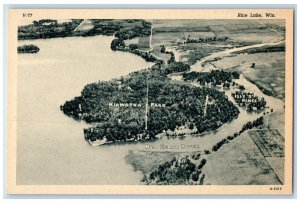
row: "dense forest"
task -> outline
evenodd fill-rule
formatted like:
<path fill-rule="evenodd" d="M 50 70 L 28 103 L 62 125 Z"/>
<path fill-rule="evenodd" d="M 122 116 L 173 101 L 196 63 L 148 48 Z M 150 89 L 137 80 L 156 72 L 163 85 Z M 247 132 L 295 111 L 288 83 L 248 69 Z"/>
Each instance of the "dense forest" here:
<path fill-rule="evenodd" d="M 213 70 L 210 72 L 195 72 L 195 71 L 182 74 L 185 81 L 196 81 L 200 83 L 202 85 L 211 84 L 214 86 L 223 84 L 224 87 L 227 86 L 229 87 L 231 82 L 232 82 L 232 79 L 239 79 L 240 75 L 237 71 L 229 72 L 231 71 L 217 70 Z"/>
<path fill-rule="evenodd" d="M 174 131 L 176 127 L 184 125 L 188 123 L 194 123 L 197 128 L 199 133 L 206 131 L 215 130 L 223 124 L 232 120 L 239 114 L 238 108 L 234 106 L 232 102 L 228 101 L 224 93 L 213 89 L 195 87 L 191 85 L 170 80 L 167 76 L 169 72 L 162 64 L 157 64 L 147 70 L 134 72 L 125 77 L 109 81 L 101 81 L 86 85 L 79 96 L 61 106 L 61 110 L 67 115 L 77 119 L 83 120 L 89 123 L 96 123 L 93 127 L 84 130 L 86 138 L 93 140 L 97 138 L 101 139 L 105 136 L 107 140 L 112 142 L 119 141 L 136 140 L 155 139 L 156 134 L 169 130 Z M 148 127 L 145 132 L 145 109 L 147 85 L 147 77 L 149 89 L 148 104 L 150 105 L 148 115 Z M 123 103 L 140 104 L 140 107 L 129 107 L 109 106 L 109 103 Z M 151 103 L 164 105 L 164 107 L 151 107 Z M 210 100 L 209 104 L 205 103 L 207 98 Z"/>
<path fill-rule="evenodd" d="M 63 23 L 59 24 L 56 20 L 44 19 L 46 20 L 34 21 L 33 20 L 33 24 L 29 25 L 21 26 L 18 27 L 18 38 L 19 40 L 28 39 L 43 39 L 48 38 L 63 37 L 72 36 L 73 32 L 74 29 L 80 24 L 82 20 L 73 20 L 70 22 Z"/>

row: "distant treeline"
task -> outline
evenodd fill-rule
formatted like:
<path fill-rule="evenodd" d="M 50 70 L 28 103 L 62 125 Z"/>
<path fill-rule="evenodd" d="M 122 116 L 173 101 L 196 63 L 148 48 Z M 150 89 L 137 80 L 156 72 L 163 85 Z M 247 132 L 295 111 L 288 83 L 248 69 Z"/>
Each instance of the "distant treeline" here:
<path fill-rule="evenodd" d="M 173 32 L 207 32 L 211 31 L 210 27 L 208 26 L 205 26 L 201 27 L 164 27 L 154 28 L 153 31 L 154 33 Z"/>
<path fill-rule="evenodd" d="M 18 46 L 17 49 L 18 53 L 36 53 L 40 50 L 36 45 L 32 45 L 32 44 L 30 45 L 26 45 Z"/>
<path fill-rule="evenodd" d="M 92 22 L 94 26 L 94 28 L 85 33 L 86 36 L 103 35 L 114 36 L 121 40 L 125 40 L 134 38 L 135 37 L 149 36 L 151 33 L 151 23 L 147 21 L 138 19 L 136 20 L 126 19 L 118 20 L 96 19 L 92 19 Z"/>
<path fill-rule="evenodd" d="M 60 37 L 77 36 L 84 36 L 105 35 L 110 36 L 114 35 L 118 38 L 123 40 L 141 36 L 147 36 L 151 34 L 151 23 L 144 20 L 128 20 L 124 19 L 120 20 L 98 19 L 92 19 L 91 21 L 93 26 L 90 30 L 74 31 L 79 25 L 83 20 L 81 19 L 72 19 L 71 22 L 59 23 L 58 24 L 56 20 L 44 19 L 45 20 L 35 21 L 31 25 L 21 26 L 18 27 L 18 40 L 27 39 L 39 39 Z"/>
<path fill-rule="evenodd" d="M 72 20 L 71 22 L 61 23 L 63 24 L 58 24 L 56 20 L 44 19 L 46 20 L 34 21 L 33 20 L 33 24 L 29 25 L 21 26 L 18 27 L 18 38 L 19 40 L 30 39 L 41 39 L 50 38 L 63 37 L 72 36 L 73 34 L 73 30 L 80 24 L 82 20 Z"/>
<path fill-rule="evenodd" d="M 222 41 L 227 41 L 228 39 L 228 37 L 208 37 L 204 38 L 202 37 L 197 38 L 199 39 L 189 38 L 186 40 L 186 43 L 204 43 L 209 42 L 220 41 L 224 42 Z"/>

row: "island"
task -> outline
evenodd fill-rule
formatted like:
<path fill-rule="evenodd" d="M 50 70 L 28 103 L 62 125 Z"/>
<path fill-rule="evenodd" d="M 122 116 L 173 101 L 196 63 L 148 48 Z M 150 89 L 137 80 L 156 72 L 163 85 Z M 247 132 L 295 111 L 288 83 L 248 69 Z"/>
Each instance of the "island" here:
<path fill-rule="evenodd" d="M 31 45 L 26 45 L 18 46 L 17 49 L 18 53 L 35 53 L 39 52 L 40 48 L 35 45 L 29 44 Z"/>

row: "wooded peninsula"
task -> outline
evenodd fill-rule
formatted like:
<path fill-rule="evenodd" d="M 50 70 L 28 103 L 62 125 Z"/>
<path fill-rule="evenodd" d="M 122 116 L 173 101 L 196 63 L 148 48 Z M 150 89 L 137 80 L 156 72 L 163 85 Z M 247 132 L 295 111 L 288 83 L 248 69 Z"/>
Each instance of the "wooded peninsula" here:
<path fill-rule="evenodd" d="M 86 85 L 79 96 L 61 106 L 61 110 L 67 115 L 77 119 L 96 124 L 95 126 L 85 129 L 84 132 L 86 139 L 93 140 L 106 138 L 108 142 L 142 140 L 155 139 L 157 134 L 170 130 L 172 131 L 181 126 L 187 126 L 191 129 L 197 128 L 198 133 L 214 130 L 223 124 L 231 121 L 238 116 L 239 110 L 226 97 L 224 93 L 214 89 L 196 87 L 189 84 L 173 81 L 167 77 L 168 73 L 175 71 L 171 68 L 176 66 L 166 66 L 158 63 L 151 68 L 131 73 L 127 76 L 109 81 L 101 81 Z M 137 103 L 144 104 L 142 108 L 112 107 L 108 103 Z M 148 100 L 148 104 L 152 103 L 165 104 L 165 108 L 157 107 L 150 107 L 147 116 L 145 112 L 146 101 Z M 147 124 L 147 128 L 145 128 L 145 116 L 148 117 Z M 147 80 L 148 82 L 148 98 L 147 95 Z M 209 99 L 209 104 L 205 101 Z"/>

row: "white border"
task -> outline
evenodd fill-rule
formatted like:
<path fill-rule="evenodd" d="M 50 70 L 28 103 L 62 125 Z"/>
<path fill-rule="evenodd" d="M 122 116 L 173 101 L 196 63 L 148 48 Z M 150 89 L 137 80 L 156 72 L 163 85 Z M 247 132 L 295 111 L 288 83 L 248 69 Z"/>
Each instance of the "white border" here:
<path fill-rule="evenodd" d="M 2 5 L 0 9 L 1 16 L 2 16 L 1 20 L 0 25 L 3 29 L 4 22 L 3 15 L 3 4 L 21 4 L 25 6 L 25 2 L 27 4 L 67 4 L 70 2 L 66 0 L 43 0 L 42 2 L 39 0 L 26 0 L 28 1 L 20 0 L 3 0 Z M 175 4 L 184 4 L 187 6 L 189 6 L 185 4 L 192 4 L 199 3 L 198 1 L 188 0 L 181 1 L 179 0 L 174 0 L 170 1 L 166 0 L 152 0 L 148 1 L 149 5 L 158 4 L 172 5 L 171 8 Z M 110 5 L 115 4 L 139 4 L 143 3 L 141 0 L 129 0 L 125 2 L 121 0 L 109 0 L 108 2 Z M 251 2 L 247 2 L 243 1 L 243 3 L 251 4 L 256 7 L 262 4 L 272 4 L 277 3 L 273 0 L 252 0 Z M 274 199 L 267 199 L 263 198 L 261 199 L 255 200 L 251 199 L 244 199 L 241 201 L 250 202 L 265 202 L 269 201 L 276 202 L 282 202 L 282 199 L 278 198 Z M 74 3 L 81 4 L 92 4 L 99 3 L 94 0 L 87 0 L 81 1 L 77 0 L 75 1 L 73 0 L 71 6 L 74 7 Z M 239 197 L 235 197 L 236 200 L 232 200 L 228 199 L 222 200 L 216 196 L 214 200 L 209 200 L 209 202 L 213 201 L 214 202 L 220 200 L 223 202 L 237 202 Z M 0 188 L 2 197 L 3 199 L 3 162 L 1 162 L 1 174 L 0 178 L 2 181 Z M 87 201 L 82 199 L 75 200 L 67 199 L 63 200 L 55 199 L 55 200 L 59 202 L 63 202 L 68 201 L 76 202 Z M 223 0 L 209 0 L 210 5 L 215 4 L 224 4 Z M 298 4 L 297 0 L 286 0 L 279 3 L 292 4 Z M 226 4 L 238 4 L 242 2 L 239 0 L 233 0 L 229 1 L 226 1 Z M 0 79 L 0 87 L 2 95 L 4 94 L 3 83 L 3 76 Z M 0 126 L 3 133 L 3 119 L 4 114 L 1 114 L 0 121 Z M 5 199 L 4 202 L 17 202 L 21 199 Z M 3 33 L 5 30 L 2 31 L 1 38 L 2 53 L 6 50 L 3 50 L 4 45 L 3 42 Z M 3 106 L 4 100 L 1 96 L 0 103 L 1 108 L 3 113 L 4 108 Z M 28 199 L 24 200 L 20 200 L 23 202 L 42 201 L 40 200 L 33 200 Z M 139 202 L 142 200 L 135 200 L 135 201 L 127 199 L 121 201 L 130 202 Z M 298 27 L 299 17 L 298 15 L 296 20 L 297 24 L 297 34 L 300 26 Z M 292 202 L 296 201 L 296 199 L 286 199 L 283 201 Z M 155 200 L 150 200 L 145 202 L 158 202 L 162 201 L 157 199 Z M 297 93 L 297 96 L 295 105 L 298 106 L 299 98 Z M 54 199 L 46 199 L 48 200 L 43 200 L 43 202 L 52 202 Z M 0 139 L 0 146 L 4 146 L 3 139 Z M 298 119 L 296 120 L 295 126 L 300 126 Z M 299 74 L 299 71 L 296 71 L 295 77 L 298 78 Z M 0 58 L 3 63 L 3 54 L 1 54 Z M 299 194 L 299 189 L 297 186 L 297 191 L 293 191 Z M 297 139 L 297 146 L 300 146 L 299 143 L 299 139 Z M 3 150 L 0 150 L 1 155 L 3 158 Z M 297 52 L 296 58 L 299 58 L 299 52 Z M 296 81 L 295 88 L 298 89 L 298 85 Z M 297 163 L 299 163 L 299 156 L 297 156 Z M 297 39 L 296 44 L 297 48 L 299 43 Z M 100 200 L 89 200 L 97 202 Z M 299 117 L 295 113 L 295 118 Z M 177 200 L 172 200 L 172 202 L 177 202 Z M 297 68 L 297 64 L 295 64 L 295 68 Z M 1 74 L 3 74 L 3 66 Z M 231 5 L 236 7 L 238 5 Z M 144 3 L 143 8 L 146 5 Z M 298 178 L 297 180 L 298 184 L 299 182 Z M 295 195 L 294 198 L 298 198 Z M 196 200 L 199 201 L 204 201 L 202 200 Z M 81 5 L 76 5 L 79 7 Z M 179 198 L 178 196 L 174 198 Z M 106 202 L 111 202 L 110 200 Z M 205 7 L 205 5 L 201 5 Z M 297 134 L 294 135 L 297 136 Z M 76 196 L 73 197 L 76 198 Z"/>

